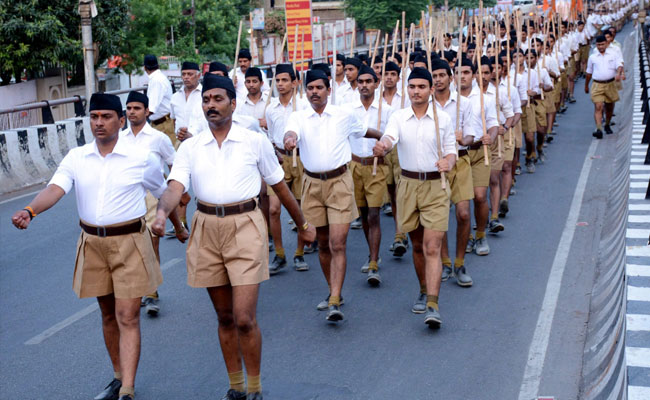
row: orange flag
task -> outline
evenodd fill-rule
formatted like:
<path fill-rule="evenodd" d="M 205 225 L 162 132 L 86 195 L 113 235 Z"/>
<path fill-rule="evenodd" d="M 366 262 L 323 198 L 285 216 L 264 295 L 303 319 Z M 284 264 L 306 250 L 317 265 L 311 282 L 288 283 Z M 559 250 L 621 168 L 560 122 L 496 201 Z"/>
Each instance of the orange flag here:
<path fill-rule="evenodd" d="M 543 10 L 545 11 L 547 10 L 549 6 L 548 4 L 548 0 L 543 0 Z"/>
<path fill-rule="evenodd" d="M 584 11 L 583 1 L 581 0 L 577 0 L 576 7 L 577 11 L 582 12 Z"/>

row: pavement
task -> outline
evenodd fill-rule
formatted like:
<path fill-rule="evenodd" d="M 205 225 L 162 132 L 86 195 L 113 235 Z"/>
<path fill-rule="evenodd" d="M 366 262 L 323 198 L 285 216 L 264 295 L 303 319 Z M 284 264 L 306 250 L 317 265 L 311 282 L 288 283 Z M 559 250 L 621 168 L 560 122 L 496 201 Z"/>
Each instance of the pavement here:
<path fill-rule="evenodd" d="M 534 173 L 519 175 L 503 233 L 488 236 L 490 256 L 467 255 L 466 265 L 475 283 L 472 288 L 461 288 L 451 279 L 442 285 L 440 303 L 443 325 L 439 331 L 427 329 L 422 317 L 409 311 L 419 291 L 410 255 L 395 260 L 388 251 L 395 230 L 391 217 L 382 216 L 381 287 L 370 288 L 359 270 L 369 254 L 361 230 L 351 230 L 348 240 L 348 270 L 343 290 L 345 322 L 331 326 L 316 306 L 328 293 L 315 253 L 305 257 L 311 268 L 308 272 L 296 272 L 290 267 L 261 285 L 257 316 L 263 335 L 262 377 L 265 399 L 363 400 L 368 399 L 516 399 L 523 391 L 522 379 L 538 388 L 535 393 L 562 399 L 578 399 L 584 341 L 594 270 L 608 189 L 607 182 L 615 136 L 593 140 L 593 107 L 580 79 L 575 88 L 577 101 L 559 120 L 556 139 L 547 149 L 548 161 Z M 77 299 L 71 289 L 75 250 L 79 231 L 74 193 L 69 193 L 52 209 L 38 216 L 27 231 L 18 231 L 9 224 L 12 213 L 26 205 L 30 197 L 0 200 L 0 309 L 0 398 L 44 399 L 90 399 L 112 379 L 111 365 L 103 344 L 100 315 L 94 299 Z M 229 386 L 218 342 L 216 316 L 205 291 L 187 287 L 184 245 L 172 239 L 161 240 L 161 252 L 164 283 L 160 288 L 162 313 L 155 319 L 142 315 L 142 352 L 136 384 L 137 399 L 220 398 Z M 549 314 L 540 316 L 541 305 L 549 299 L 549 275 L 560 273 L 556 297 Z M 289 256 L 295 249 L 295 236 L 284 223 L 285 248 Z M 547 331 L 537 323 L 541 319 L 551 320 Z M 617 38 L 621 42 L 631 30 L 628 26 Z M 450 222 L 450 237 L 454 238 L 455 223 Z"/>

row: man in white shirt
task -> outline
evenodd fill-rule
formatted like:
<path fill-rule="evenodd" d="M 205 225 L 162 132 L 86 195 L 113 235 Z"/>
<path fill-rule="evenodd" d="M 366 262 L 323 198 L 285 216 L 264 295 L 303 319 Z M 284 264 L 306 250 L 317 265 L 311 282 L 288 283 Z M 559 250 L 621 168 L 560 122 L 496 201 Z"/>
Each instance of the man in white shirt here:
<path fill-rule="evenodd" d="M 372 286 L 379 286 L 381 279 L 378 269 L 379 249 L 381 241 L 380 214 L 380 209 L 387 191 L 386 180 L 387 166 L 383 157 L 379 157 L 374 165 L 373 148 L 376 140 L 364 138 L 350 138 L 350 143 L 352 154 L 352 160 L 350 164 L 353 180 L 355 201 L 361 215 L 362 226 L 369 249 L 368 261 L 362 268 L 362 272 L 367 273 L 367 282 Z M 352 111 L 365 127 L 377 127 L 380 122 L 379 131 L 383 131 L 392 112 L 392 108 L 386 104 L 382 104 L 381 115 L 379 109 L 379 98 L 374 97 L 378 81 L 377 74 L 369 67 L 363 64 L 358 74 L 357 81 L 360 97 L 356 102 L 343 104 L 342 107 Z"/>
<path fill-rule="evenodd" d="M 202 87 L 200 83 L 201 74 L 198 64 L 194 62 L 183 62 L 181 69 L 181 75 L 183 82 L 183 89 L 173 94 L 171 100 L 171 112 L 170 116 L 174 122 L 176 137 L 179 139 L 174 142 L 174 147 L 177 148 L 186 137 L 191 122 L 190 120 L 193 116 L 193 110 L 201 109 L 201 93 Z"/>
<path fill-rule="evenodd" d="M 103 337 L 114 369 L 114 379 L 95 399 L 133 400 L 135 378 L 140 352 L 140 297 L 155 291 L 163 280 L 144 218 L 146 210 L 144 200 L 147 190 L 158 198 L 166 188 L 159 158 L 144 149 L 134 148 L 119 140 L 120 127 L 124 125 L 121 102 L 116 95 L 94 93 L 90 100 L 90 125 L 95 141 L 73 149 L 65 156 L 48 185 L 23 209 L 13 215 L 12 222 L 18 229 L 26 229 L 34 217 L 52 207 L 74 187 L 82 232 L 79 239 L 73 281 L 73 289 L 79 298 L 97 297 L 102 317 Z M 171 219 L 181 232 L 180 222 L 172 212 Z"/>
<path fill-rule="evenodd" d="M 160 71 L 157 59 L 154 55 L 145 55 L 144 60 L 144 69 L 148 76 L 148 80 L 147 95 L 149 99 L 149 113 L 148 117 L 152 127 L 164 133 L 169 137 L 174 145 L 177 141 L 174 128 L 174 123 L 170 116 L 171 108 L 171 99 L 173 91 L 170 82 L 164 74 Z"/>
<path fill-rule="evenodd" d="M 348 89 L 349 83 L 345 75 L 345 70 L 344 70 L 346 58 L 344 54 L 338 53 L 336 56 L 335 79 L 332 82 L 333 90 L 336 90 L 337 96 L 343 96 Z"/>
<path fill-rule="evenodd" d="M 522 99 L 522 128 L 526 149 L 526 158 L 525 163 L 528 173 L 535 173 L 535 168 L 534 161 L 536 156 L 535 149 L 535 136 L 537 131 L 538 113 L 537 111 L 538 103 L 543 107 L 541 100 L 541 92 L 538 74 L 536 70 L 531 67 L 534 50 L 525 53 L 518 51 L 515 55 L 515 59 L 519 92 Z M 530 59 L 527 63 L 523 62 L 528 58 Z M 545 108 L 544 110 L 544 119 L 545 117 Z"/>
<path fill-rule="evenodd" d="M 156 155 L 160 161 L 161 171 L 166 166 L 171 170 L 175 153 L 174 147 L 168 137 L 163 133 L 151 127 L 146 121 L 146 116 L 148 112 L 148 99 L 146 95 L 133 91 L 128 94 L 126 102 L 126 115 L 129 122 L 129 127 L 121 132 L 119 140 L 131 147 L 145 149 Z M 143 296 L 141 304 L 145 309 L 146 313 L 154 318 L 160 311 L 158 291 Z M 156 215 L 157 199 L 148 191 L 145 200 L 147 211 L 144 218 L 149 229 Z M 157 260 L 160 262 L 159 243 L 159 237 L 152 234 L 152 241 Z M 172 230 L 174 236 L 180 237 L 184 240 L 189 236 L 184 224 L 180 231 Z M 188 195 L 186 200 L 188 203 L 190 199 Z"/>
<path fill-rule="evenodd" d="M 546 159 L 543 149 L 543 145 L 545 141 L 547 130 L 552 128 L 548 126 L 547 107 L 546 100 L 553 89 L 553 84 L 547 70 L 539 65 L 538 54 L 536 50 L 529 50 L 527 57 L 527 61 L 531 69 L 536 72 L 539 80 L 539 86 L 538 88 L 540 95 L 539 99 L 536 98 L 535 110 L 536 128 L 536 137 L 537 141 L 536 148 L 536 158 L 532 161 L 544 163 Z M 544 97 L 542 98 L 541 92 L 544 92 Z"/>
<path fill-rule="evenodd" d="M 244 97 L 237 97 L 237 107 L 235 113 L 249 116 L 258 121 L 260 128 L 267 130 L 267 123 L 264 115 L 264 111 L 268 93 L 262 92 L 263 82 L 263 77 L 262 72 L 259 68 L 251 67 L 247 69 L 245 76 L 245 84 L 248 94 Z"/>
<path fill-rule="evenodd" d="M 327 103 L 330 92 L 330 82 L 324 72 L 317 70 L 310 70 L 306 76 L 306 93 L 312 108 L 292 113 L 285 129 L 284 149 L 291 152 L 296 148 L 300 149 L 305 175 L 303 182 L 301 207 L 308 221 L 316 226 L 321 266 L 330 290 L 329 298 L 317 306 L 319 310 L 329 310 L 326 319 L 333 322 L 340 321 L 345 317 L 340 310 L 342 303 L 341 293 L 346 269 L 346 244 L 350 223 L 359 216 L 354 197 L 354 189 L 352 176 L 346 165 L 351 161 L 350 138 L 369 137 L 379 139 L 382 134 L 373 128 L 365 128 L 354 114 L 343 108 Z"/>
<path fill-rule="evenodd" d="M 468 122 L 467 129 L 474 135 L 474 142 L 468 146 L 468 151 L 471 162 L 474 191 L 474 214 L 476 222 L 476 239 L 470 237 L 466 248 L 467 252 L 475 251 L 477 255 L 485 256 L 489 254 L 490 250 L 485 234 L 485 230 L 488 222 L 489 210 L 487 194 L 490 178 L 489 146 L 496 140 L 499 124 L 497 118 L 494 99 L 486 95 L 487 87 L 483 86 L 483 95 L 480 91 L 482 71 L 467 58 L 462 64 L 460 71 L 461 77 L 461 96 L 465 97 L 470 103 L 472 108 L 471 117 Z M 473 87 L 471 76 L 477 83 Z M 488 160 L 486 166 L 486 155 Z"/>
<path fill-rule="evenodd" d="M 314 228 L 307 223 L 283 179 L 283 173 L 270 143 L 265 136 L 233 125 L 232 116 L 236 100 L 236 91 L 230 79 L 208 74 L 203 81 L 202 107 L 210 128 L 183 142 L 179 148 L 168 181 L 168 186 L 159 203 L 156 220 L 153 225 L 154 232 L 162 233 L 166 216 L 176 207 L 183 193 L 189 190 L 190 182 L 197 199 L 197 209 L 192 222 L 192 233 L 186 252 L 189 286 L 206 288 L 218 317 L 221 348 L 229 378 L 230 387 L 225 399 L 262 400 L 262 388 L 260 379 L 261 335 L 256 319 L 256 308 L 260 283 L 268 278 L 268 248 L 266 224 L 256 200 L 261 188 L 260 179 L 270 184 L 300 229 L 299 235 L 308 242 L 315 238 Z M 248 378 L 245 390 L 242 358 Z"/>
<path fill-rule="evenodd" d="M 353 102 L 359 98 L 359 93 L 357 83 L 357 79 L 359 71 L 361 67 L 362 63 L 358 58 L 346 58 L 345 67 L 344 66 L 345 75 L 349 85 L 342 95 L 337 90 L 336 97 L 337 104 L 343 104 Z"/>
<path fill-rule="evenodd" d="M 398 210 L 400 225 L 404 231 L 409 233 L 413 246 L 413 260 L 420 287 L 426 291 L 425 311 L 411 310 L 417 313 L 425 313 L 424 322 L 432 329 L 440 328 L 442 321 L 439 311 L 439 299 L 442 270 L 440 251 L 443 234 L 448 230 L 449 206 L 450 193 L 446 179 L 441 173 L 448 173 L 454 166 L 457 154 L 455 146 L 456 139 L 450 117 L 445 112 L 438 112 L 430 102 L 432 91 L 432 76 L 425 68 L 414 68 L 408 79 L 408 89 L 411 107 L 395 111 L 390 119 L 383 137 L 375 146 L 374 151 L 375 156 L 382 156 L 397 144 L 402 176 L 398 190 Z M 420 294 L 416 303 L 422 301 Z"/>
<path fill-rule="evenodd" d="M 598 139 L 603 139 L 602 129 L 603 109 L 605 113 L 605 131 L 608 135 L 613 133 L 610 124 L 614 109 L 615 104 L 619 99 L 619 94 L 615 83 L 625 79 L 623 65 L 623 61 L 616 52 L 607 52 L 607 40 L 603 34 L 596 38 L 596 43 L 597 53 L 590 55 L 587 65 L 585 84 L 585 93 L 590 93 L 589 83 L 592 78 L 594 82 L 591 88 L 591 99 L 595 106 L 594 117 L 596 124 L 596 130 L 592 135 Z"/>
<path fill-rule="evenodd" d="M 247 90 L 245 84 L 245 75 L 247 70 L 251 67 L 252 57 L 250 50 L 245 48 L 240 50 L 237 59 L 237 63 L 239 67 L 230 71 L 230 76 L 235 86 L 238 99 L 239 98 L 244 98 L 247 94 Z M 262 91 L 268 91 L 270 88 L 266 80 L 266 74 L 262 71 L 263 81 Z"/>
<path fill-rule="evenodd" d="M 447 175 L 451 191 L 450 200 L 455 206 L 455 213 L 457 225 L 455 257 L 453 267 L 449 252 L 447 234 L 443 237 L 441 250 L 442 270 L 442 281 L 445 281 L 454 276 L 458 285 L 462 287 L 469 287 L 473 285 L 472 279 L 466 269 L 465 262 L 465 251 L 471 230 L 470 202 L 474 197 L 471 163 L 468 153 L 467 146 L 474 142 L 473 131 L 466 129 L 471 117 L 471 106 L 468 100 L 462 96 L 458 96 L 458 92 L 449 90 L 452 78 L 450 66 L 441 60 L 433 60 L 432 67 L 432 78 L 435 91 L 434 96 L 436 105 L 439 111 L 446 113 L 450 117 L 455 134 L 458 151 L 458 157 L 454 166 Z M 425 311 L 422 296 L 426 296 L 426 291 L 421 291 L 420 302 L 413 306 L 415 311 Z"/>
<path fill-rule="evenodd" d="M 284 140 L 285 128 L 289 117 L 294 110 L 302 110 L 310 107 L 308 102 L 295 97 L 295 108 L 293 94 L 297 87 L 296 75 L 291 64 L 277 64 L 275 72 L 275 86 L 279 96 L 272 99 L 266 110 L 265 116 L 268 126 L 268 133 L 278 157 L 282 160 L 281 164 L 284 171 L 284 179 L 296 199 L 300 203 L 302 189 L 303 167 L 298 150 L 294 167 L 292 154 L 284 149 Z M 267 192 L 269 199 L 269 226 L 275 249 L 275 255 L 269 267 L 270 274 L 272 275 L 280 271 L 287 263 L 283 245 L 281 215 L 281 200 L 276 196 L 271 187 L 267 185 Z M 293 259 L 294 267 L 297 271 L 308 271 L 309 267 L 304 258 L 304 248 L 305 244 L 299 236 Z"/>
<path fill-rule="evenodd" d="M 579 51 L 578 49 L 579 57 L 579 72 L 584 75 L 586 69 L 587 61 L 589 57 L 590 45 L 590 37 L 587 29 L 585 29 L 585 25 L 583 21 L 577 21 L 577 36 L 579 44 Z"/>

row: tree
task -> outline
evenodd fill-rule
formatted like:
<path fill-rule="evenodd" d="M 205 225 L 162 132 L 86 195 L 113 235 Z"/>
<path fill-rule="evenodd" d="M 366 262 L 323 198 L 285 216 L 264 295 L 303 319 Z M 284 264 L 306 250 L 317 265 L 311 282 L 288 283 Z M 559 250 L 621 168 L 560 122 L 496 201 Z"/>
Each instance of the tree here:
<path fill-rule="evenodd" d="M 384 32 L 391 33 L 395 26 L 395 22 L 400 19 L 402 11 L 406 11 L 406 21 L 419 21 L 422 10 L 426 10 L 430 0 L 345 0 L 346 14 L 355 18 L 358 27 L 363 28 L 380 29 Z"/>
<path fill-rule="evenodd" d="M 7 85 L 14 75 L 18 80 L 25 69 L 28 77 L 40 76 L 47 67 L 64 67 L 74 70 L 77 64 L 83 62 L 83 52 L 81 44 L 80 18 L 77 7 L 78 0 L 0 0 L 0 60 L 2 84 Z M 117 49 L 117 45 L 123 40 L 123 29 L 126 24 L 127 0 L 114 0 L 97 2 L 98 16 L 93 19 L 93 39 L 97 43 L 99 55 L 98 62 L 102 62 Z"/>
<path fill-rule="evenodd" d="M 195 18 L 196 28 L 196 43 L 200 54 L 212 60 L 230 60 L 234 57 L 240 17 L 238 14 L 237 5 L 238 1 L 234 0 L 195 0 L 196 8 Z M 242 43 L 246 38 L 245 31 L 242 34 Z"/>

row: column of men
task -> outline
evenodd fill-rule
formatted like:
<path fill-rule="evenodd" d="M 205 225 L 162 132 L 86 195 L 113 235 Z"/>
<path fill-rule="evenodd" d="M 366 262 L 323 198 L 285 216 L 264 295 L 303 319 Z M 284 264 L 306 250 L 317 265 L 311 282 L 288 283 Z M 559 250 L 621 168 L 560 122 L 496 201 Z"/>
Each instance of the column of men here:
<path fill-rule="evenodd" d="M 119 131 L 125 122 L 120 99 L 108 94 L 94 94 L 90 100 L 90 123 L 95 142 L 69 151 L 46 188 L 11 219 L 21 230 L 75 187 L 81 228 L 72 287 L 79 297 L 96 297 L 102 314 L 102 327 L 115 378 L 95 399 L 133 400 L 140 349 L 139 308 L 143 302 L 151 316 L 159 313 L 156 288 L 162 283 L 158 236 L 164 236 L 167 217 L 174 226 L 173 234 L 182 242 L 190 239 L 186 250 L 188 286 L 206 289 L 219 320 L 218 333 L 230 385 L 223 399 L 261 399 L 261 334 L 255 318 L 259 284 L 287 265 L 280 214 L 284 205 L 299 234 L 292 264 L 298 272 L 310 269 L 304 258 L 305 246 L 317 241 L 319 262 L 327 285 L 327 296 L 317 306 L 331 323 L 343 320 L 343 291 L 347 262 L 346 251 L 349 226 L 359 215 L 368 249 L 368 262 L 361 268 L 369 285 L 380 286 L 380 208 L 388 201 L 394 217 L 396 235 L 391 248 L 394 257 L 403 257 L 410 241 L 418 290 L 411 312 L 423 315 L 427 326 L 439 329 L 442 323 L 439 302 L 441 283 L 452 278 L 463 288 L 473 285 L 464 254 L 489 255 L 486 232 L 496 234 L 506 228 L 500 218 L 507 218 L 522 145 L 529 174 L 535 172 L 535 162 L 544 163 L 556 118 L 573 99 L 573 84 L 584 71 L 595 107 L 596 137 L 604 118 L 606 133 L 611 133 L 613 106 L 618 99 L 616 83 L 625 78 L 613 27 L 606 26 L 606 35 L 599 35 L 602 23 L 620 26 L 635 8 L 629 4 L 613 8 L 609 15 L 599 4 L 597 14 L 611 17 L 561 24 L 558 37 L 544 29 L 545 20 L 525 22 L 521 30 L 501 20 L 496 33 L 472 25 L 454 48 L 449 34 L 430 57 L 416 47 L 414 53 L 386 61 L 336 56 L 333 78 L 328 65 L 313 65 L 301 82 L 291 64 L 277 64 L 273 78 L 276 97 L 267 89 L 266 75 L 250 64 L 250 53 L 244 49 L 239 53 L 239 68 L 231 72 L 221 63 L 213 62 L 201 85 L 199 65 L 186 61 L 182 66 L 183 89 L 174 95 L 154 56 L 145 56 L 144 68 L 150 79 L 148 96 L 131 91 L 126 102 L 127 130 Z M 456 237 L 454 259 L 452 264 L 447 237 L 451 204 L 455 207 Z M 190 189 L 198 202 L 189 230 L 184 217 Z M 275 245 L 275 256 L 269 264 L 269 230 Z M 470 205 L 473 199 L 476 235 L 472 235 Z M 596 51 L 589 56 L 589 45 L 595 37 Z M 263 198 L 268 198 L 268 216 L 262 210 Z M 332 89 L 336 91 L 337 105 L 331 102 Z M 302 84 L 305 97 L 295 95 Z M 483 36 L 492 43 L 477 42 Z M 165 180 L 165 166 L 171 171 Z"/>

